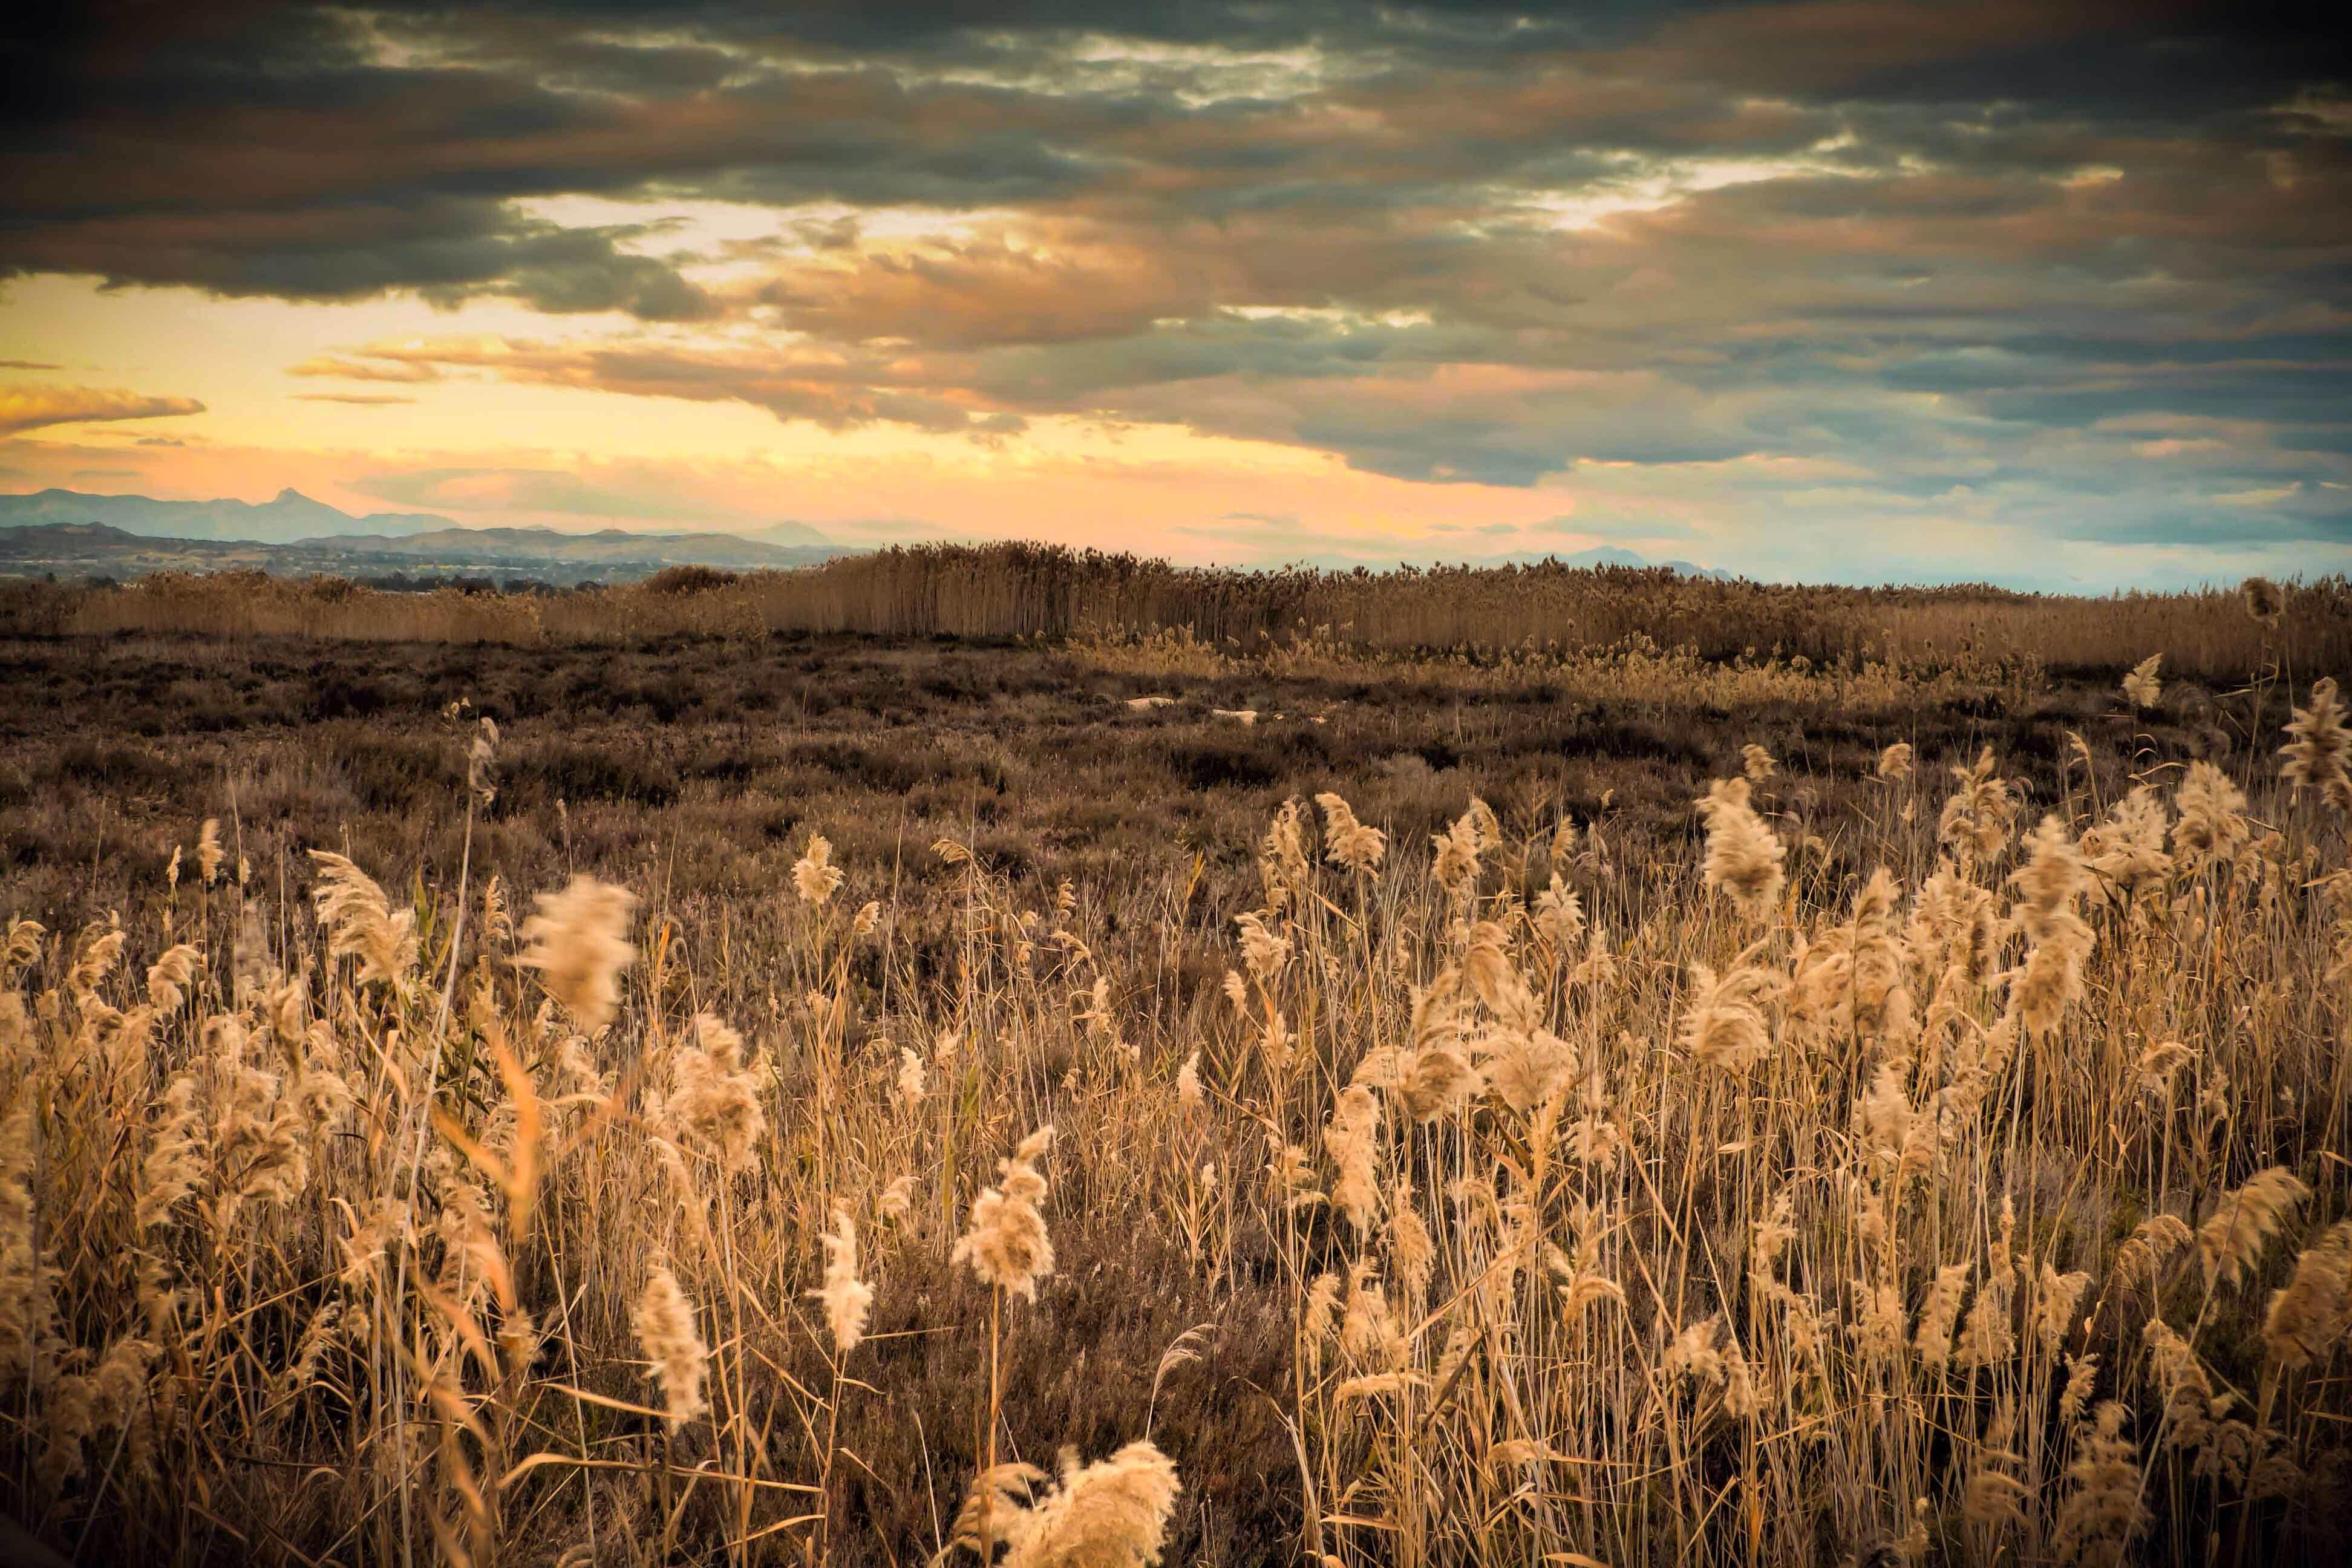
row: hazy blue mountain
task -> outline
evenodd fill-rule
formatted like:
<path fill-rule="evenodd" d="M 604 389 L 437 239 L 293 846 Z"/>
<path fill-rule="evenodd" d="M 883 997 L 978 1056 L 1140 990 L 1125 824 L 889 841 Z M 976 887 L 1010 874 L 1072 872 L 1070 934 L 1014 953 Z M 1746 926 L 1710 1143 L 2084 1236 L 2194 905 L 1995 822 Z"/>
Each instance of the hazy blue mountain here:
<path fill-rule="evenodd" d="M 194 501 L 165 500 L 139 495 L 99 495 L 56 489 L 27 494 L 0 494 L 0 527 L 94 522 L 142 537 L 284 543 L 313 538 L 362 532 L 381 535 L 406 534 L 452 527 L 451 520 L 437 515 L 383 513 L 357 518 L 289 488 L 267 503 L 249 503 L 231 499 Z"/>
<path fill-rule="evenodd" d="M 833 542 L 824 535 L 805 524 L 793 521 L 782 521 L 761 529 L 743 533 L 741 537 L 782 548 L 828 547 Z"/>
<path fill-rule="evenodd" d="M 565 533 L 544 526 L 476 529 L 450 527 L 405 535 L 339 534 L 298 542 L 310 547 L 332 546 L 342 551 L 446 562 L 597 563 L 625 562 L 743 568 L 778 568 L 807 564 L 845 552 L 829 545 L 782 547 L 734 533 L 641 533 L 612 528 L 590 533 Z"/>
<path fill-rule="evenodd" d="M 541 528 L 470 530 L 452 527 L 412 534 L 330 534 L 286 542 L 144 536 L 99 522 L 58 522 L 0 528 L 0 576 L 129 580 L 165 571 L 201 573 L 254 569 L 289 577 L 332 575 L 425 584 L 463 578 L 523 579 L 551 584 L 630 583 L 673 565 L 777 570 L 813 565 L 848 552 L 829 545 L 781 548 L 722 533 L 660 536 L 612 530 L 581 536 Z"/>

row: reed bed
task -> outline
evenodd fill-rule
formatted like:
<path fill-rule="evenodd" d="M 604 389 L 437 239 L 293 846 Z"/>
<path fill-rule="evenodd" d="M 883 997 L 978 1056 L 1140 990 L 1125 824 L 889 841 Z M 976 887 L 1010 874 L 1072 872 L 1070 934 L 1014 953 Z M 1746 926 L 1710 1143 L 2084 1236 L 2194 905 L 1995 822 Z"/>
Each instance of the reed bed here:
<path fill-rule="evenodd" d="M 1841 589 L 1692 579 L 1668 570 L 1571 569 L 1556 564 L 1344 572 L 1189 569 L 1131 555 L 1006 544 L 896 548 L 797 571 L 735 575 L 688 570 L 631 586 L 551 594 L 374 592 L 341 579 L 285 580 L 257 573 L 156 574 L 124 587 L 79 589 L 20 584 L 0 597 L 0 631 L 44 635 L 175 632 L 537 645 L 622 642 L 674 633 L 851 632 L 880 636 L 1136 639 L 1179 632 L 1219 651 L 1244 655 L 1308 642 L 1374 656 L 1447 653 L 1481 665 L 1625 646 L 1638 638 L 1710 660 L 1746 657 L 1969 671 L 2027 651 L 2055 668 L 2120 672 L 2156 651 L 2174 671 L 2200 679 L 2230 679 L 2266 662 L 2338 669 L 2352 660 L 2352 592 L 2340 577 L 2284 585 L 2261 583 L 2262 615 L 2246 613 L 2243 589 L 2085 597 L 2021 594 L 1984 587 Z"/>
<path fill-rule="evenodd" d="M 1112 913 L 1064 887 L 1040 902 L 953 836 L 919 881 L 803 835 L 788 884 L 715 921 L 669 888 L 573 877 L 524 896 L 471 853 L 473 819 L 508 781 L 495 724 L 467 732 L 447 810 L 468 845 L 454 882 L 394 889 L 322 847 L 293 878 L 247 862 L 235 816 L 194 824 L 140 910 L 64 933 L 10 924 L 0 994 L 0 1509 L 57 1551 L 117 1562 L 1606 1563 L 2338 1561 L 2352 1453 L 2349 735 L 2332 682 L 2317 682 L 2285 728 L 2219 764 L 2135 752 L 2117 789 L 2089 747 L 2032 809 L 1999 755 L 1883 753 L 1860 805 L 1833 816 L 1759 743 L 1730 777 L 1690 779 L 1694 851 L 1628 863 L 1601 819 L 1504 820 L 1475 798 L 1427 843 L 1399 841 L 1334 791 L 1282 805 L 1255 843 L 1256 907 L 1193 931 L 1197 864 L 1172 854 Z M 2163 663 L 2137 662 L 2125 701 L 2162 700 Z"/>

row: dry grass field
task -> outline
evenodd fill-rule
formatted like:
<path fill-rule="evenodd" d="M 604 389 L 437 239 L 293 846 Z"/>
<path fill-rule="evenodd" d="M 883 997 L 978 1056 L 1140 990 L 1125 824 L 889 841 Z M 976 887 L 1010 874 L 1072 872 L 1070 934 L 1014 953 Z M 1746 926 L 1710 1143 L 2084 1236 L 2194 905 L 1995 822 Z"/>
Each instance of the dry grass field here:
<path fill-rule="evenodd" d="M 2352 747 L 2328 676 L 2351 662 L 2342 586 L 2090 604 L 1956 595 L 1821 595 L 1592 573 L 1486 582 L 1488 637 L 1428 589 L 1319 578 L 1289 599 L 1213 613 L 1216 582 L 1077 583 L 1043 621 L 1002 595 L 818 615 L 813 574 L 517 601 L 254 584 L 18 592 L 0 625 L 0 1514 L 73 1562 L 149 1563 L 1562 1564 L 2342 1562 L 2352 1486 Z"/>

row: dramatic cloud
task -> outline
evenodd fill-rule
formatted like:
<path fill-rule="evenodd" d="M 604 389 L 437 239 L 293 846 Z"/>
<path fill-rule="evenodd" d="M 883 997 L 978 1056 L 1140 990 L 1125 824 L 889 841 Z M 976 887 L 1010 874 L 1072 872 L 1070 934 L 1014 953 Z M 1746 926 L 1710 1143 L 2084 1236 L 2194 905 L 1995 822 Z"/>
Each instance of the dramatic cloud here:
<path fill-rule="evenodd" d="M 302 391 L 291 402 L 386 407 L 385 428 L 494 386 L 549 412 L 548 456 L 407 477 L 556 516 L 656 517 L 561 491 L 563 450 L 632 438 L 642 408 L 771 416 L 794 452 L 823 437 L 935 464 L 944 441 L 1006 455 L 992 482 L 1013 484 L 1073 426 L 1195 442 L 1195 512 L 1150 548 L 1226 549 L 1255 529 L 1265 552 L 1368 523 L 1331 508 L 1262 506 L 1235 444 L 1273 445 L 1353 474 L 1437 489 L 1512 531 L 1496 553 L 1597 539 L 1672 542 L 1758 572 L 1855 570 L 1858 544 L 1896 570 L 1965 575 L 2052 541 L 2124 577 L 2174 546 L 2313 571 L 2352 566 L 2352 59 L 2343 29 L 2295 30 L 2264 11 L 2194 0 L 2004 0 L 1971 6 L 1811 0 L 1654 6 L 1166 0 L 1111 11 L 1070 1 L 759 5 L 536 0 L 492 8 L 236 4 L 164 14 L 119 0 L 43 22 L 0 84 L 0 278 L 71 278 L 349 311 L 268 366 L 308 380 L 400 384 L 403 392 Z M 1425 517 L 1412 525 L 1423 554 L 1463 543 Z M 1136 482 L 1173 482 L 1130 457 Z"/>
<path fill-rule="evenodd" d="M 94 421 L 120 421 L 204 413 L 205 405 L 192 398 L 151 396 L 120 389 L 99 389 L 71 386 L 18 386 L 0 388 L 0 438 L 39 427 Z"/>

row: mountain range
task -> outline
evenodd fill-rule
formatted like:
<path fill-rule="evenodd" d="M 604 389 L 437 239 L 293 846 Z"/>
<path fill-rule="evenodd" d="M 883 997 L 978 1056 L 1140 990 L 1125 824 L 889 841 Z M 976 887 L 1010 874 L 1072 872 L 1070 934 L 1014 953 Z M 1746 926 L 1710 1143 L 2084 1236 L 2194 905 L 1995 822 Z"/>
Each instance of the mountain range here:
<path fill-rule="evenodd" d="M 825 536 L 802 523 L 784 521 L 745 532 L 605 530 L 593 534 L 569 534 L 547 528 L 468 529 L 442 515 L 389 512 L 355 516 L 289 488 L 268 502 L 251 503 L 231 499 L 184 501 L 133 495 L 102 495 L 56 488 L 28 494 L 0 494 L 0 529 L 62 523 L 95 523 L 143 538 L 288 545 L 335 541 L 351 549 L 394 548 L 389 541 L 430 538 L 427 552 L 456 549 L 476 553 L 495 543 L 502 560 L 509 551 L 521 551 L 523 558 L 613 559 L 680 561 L 716 565 L 774 565 L 774 558 L 738 548 L 742 543 L 788 552 L 835 551 Z M 653 555 L 645 553 L 646 541 L 664 541 Z M 583 542 L 576 553 L 556 542 Z"/>
<path fill-rule="evenodd" d="M 277 572 L 406 573 L 436 575 L 503 569 L 565 579 L 619 581 L 675 563 L 756 570 L 807 565 L 849 552 L 803 523 L 782 521 L 751 531 L 636 531 L 614 528 L 573 534 L 541 526 L 471 528 L 437 514 L 384 513 L 354 516 L 289 488 L 266 503 L 223 500 L 184 501 L 51 489 L 29 494 L 0 494 L 0 571 L 129 576 L 159 570 L 215 570 L 245 566 Z M 1664 567 L 1690 575 L 1727 580 L 1730 574 L 1685 561 L 1656 563 L 1622 547 L 1605 545 L 1570 553 L 1524 552 L 1460 563 L 1475 568 L 1556 562 L 1567 567 Z M 1395 563 L 1330 558 L 1300 563 L 1341 571 L 1361 565 L 1380 571 Z"/>
<path fill-rule="evenodd" d="M 782 545 L 767 542 L 757 536 L 720 532 L 644 533 L 612 528 L 591 533 L 567 533 L 539 526 L 479 528 L 445 527 L 407 534 L 344 533 L 300 540 L 296 544 L 446 563 L 520 563 L 695 564 L 735 568 L 779 568 L 809 563 L 845 552 L 824 542 Z"/>
<path fill-rule="evenodd" d="M 202 571 L 250 568 L 280 573 L 399 574 L 431 578 L 484 572 L 569 581 L 625 581 L 672 564 L 742 569 L 781 569 L 811 564 L 847 552 L 802 523 L 779 522 L 754 532 L 624 531 L 570 533 L 545 527 L 467 528 L 437 514 L 383 513 L 355 516 L 289 488 L 266 503 L 222 500 L 185 501 L 53 489 L 28 494 L 0 494 L 0 572 L 127 577 L 164 570 Z"/>
<path fill-rule="evenodd" d="M 231 499 L 189 501 L 161 500 L 140 495 L 99 495 L 56 488 L 28 494 L 0 494 L 0 528 L 60 523 L 100 523 L 133 535 L 153 538 L 287 543 L 315 537 L 352 532 L 395 535 L 452 527 L 451 520 L 437 515 L 383 513 L 357 518 L 288 488 L 268 502 L 251 503 Z"/>

